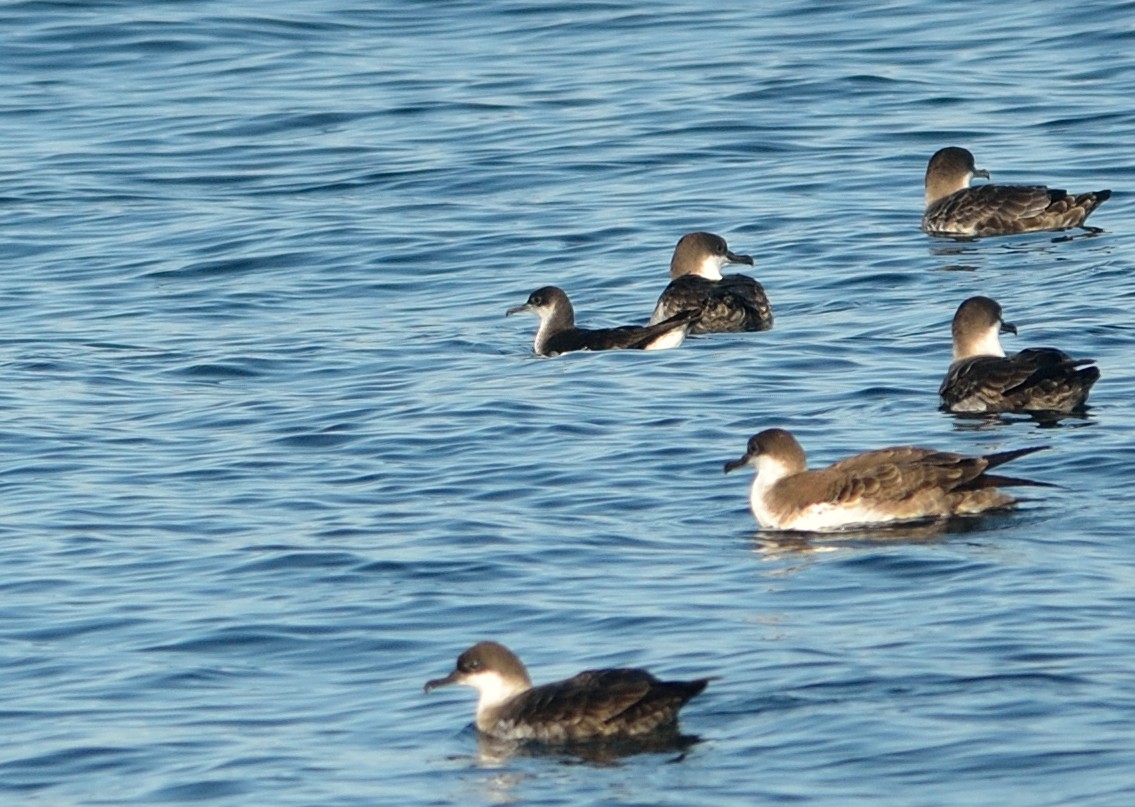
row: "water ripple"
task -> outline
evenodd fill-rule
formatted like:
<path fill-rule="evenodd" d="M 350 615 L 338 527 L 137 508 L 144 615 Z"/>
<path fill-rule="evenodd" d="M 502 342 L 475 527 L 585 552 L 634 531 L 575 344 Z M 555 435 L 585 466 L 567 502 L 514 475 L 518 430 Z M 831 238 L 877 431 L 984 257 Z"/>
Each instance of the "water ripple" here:
<path fill-rule="evenodd" d="M 1131 788 L 1131 547 L 1132 308 L 1131 217 L 1129 3 L 1027 4 L 992 15 L 979 5 L 795 3 L 760 9 L 594 2 L 569 6 L 532 2 L 222 7 L 24 2 L 2 7 L 8 96 L 0 105 L 0 201 L 6 214 L 0 439 L 5 449 L 0 677 L 6 696 L 0 788 L 18 799 L 93 805 L 235 799 L 272 803 L 618 803 L 1123 804 Z M 877 445 L 916 442 L 972 453 L 1048 444 L 1020 469 L 1056 487 L 1030 492 L 1015 513 L 839 537 L 764 534 L 746 510 L 747 479 L 720 473 L 753 431 L 775 425 L 795 429 L 815 464 Z M 513 645 L 539 682 L 598 666 L 644 665 L 664 676 L 717 676 L 683 714 L 683 729 L 704 739 L 683 754 L 606 759 L 494 757 L 475 741 L 471 692 L 420 692 L 480 637 Z M 695 228 L 722 232 L 735 250 L 751 253 L 778 315 L 772 332 L 692 338 L 680 351 L 532 358 L 534 323 L 503 315 L 545 282 L 566 287 L 586 325 L 645 321 L 663 285 L 676 238 Z M 1097 359 L 1104 373 L 1083 419 L 956 418 L 937 411 L 936 388 L 950 360 L 949 321 L 959 301 L 975 293 L 997 297 L 1022 331 L 1006 348 L 1048 344 Z M 1116 191 L 1093 220 L 1103 231 L 950 242 L 917 231 L 926 158 L 941 145 L 968 145 L 998 180 Z"/>

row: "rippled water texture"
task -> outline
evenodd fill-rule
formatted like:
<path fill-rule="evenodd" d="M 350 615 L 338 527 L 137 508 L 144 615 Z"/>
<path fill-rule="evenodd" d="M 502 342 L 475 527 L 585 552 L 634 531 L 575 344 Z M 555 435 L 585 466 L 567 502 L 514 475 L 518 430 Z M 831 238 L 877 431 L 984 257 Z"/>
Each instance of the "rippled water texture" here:
<path fill-rule="evenodd" d="M 770 3 L 739 11 L 687 3 L 334 3 L 9 3 L 0 8 L 3 251 L 0 518 L 0 800 L 7 804 L 659 804 L 1130 805 L 1135 787 L 1135 543 L 1131 540 L 1135 415 L 1134 165 L 1135 3 Z M 780 539 L 755 529 L 744 474 L 721 475 L 755 430 L 790 427 L 819 464 L 871 446 L 917 442 L 968 453 L 1047 445 L 1013 470 L 1059 487 L 1032 490 L 1020 510 L 939 530 Z M 507 642 L 542 682 L 594 666 L 641 665 L 667 677 L 718 676 L 684 712 L 682 728 L 703 740 L 688 751 L 609 759 L 492 754 L 476 741 L 470 690 L 420 691 L 481 637 Z M 679 235 L 699 228 L 724 234 L 735 251 L 752 254 L 777 316 L 772 332 L 692 338 L 679 351 L 531 357 L 534 318 L 502 316 L 544 283 L 566 288 L 584 325 L 646 320 Z M 1026 419 L 960 420 L 937 412 L 936 389 L 949 361 L 949 321 L 959 301 L 977 292 L 997 298 L 1021 331 L 1006 346 L 1055 345 L 1102 366 L 1089 415 L 1048 427 Z M 925 161 L 942 145 L 968 146 L 996 180 L 1115 192 L 1090 221 L 1104 231 L 951 242 L 918 232 Z"/>

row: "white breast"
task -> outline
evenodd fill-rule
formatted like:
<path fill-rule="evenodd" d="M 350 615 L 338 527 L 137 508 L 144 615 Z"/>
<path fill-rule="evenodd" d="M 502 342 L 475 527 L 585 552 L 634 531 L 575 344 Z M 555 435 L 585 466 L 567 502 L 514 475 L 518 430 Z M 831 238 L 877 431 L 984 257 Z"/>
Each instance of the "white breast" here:
<path fill-rule="evenodd" d="M 672 330 L 650 342 L 645 348 L 645 350 L 655 350 L 668 349 L 678 347 L 683 344 L 686 334 L 687 329 L 683 326 Z"/>

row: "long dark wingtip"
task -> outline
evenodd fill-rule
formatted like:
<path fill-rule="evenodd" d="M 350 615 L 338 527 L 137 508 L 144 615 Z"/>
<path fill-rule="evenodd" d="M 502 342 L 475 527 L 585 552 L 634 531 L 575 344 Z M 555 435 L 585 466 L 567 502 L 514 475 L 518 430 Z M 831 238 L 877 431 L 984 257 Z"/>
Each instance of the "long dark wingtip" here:
<path fill-rule="evenodd" d="M 702 311 L 698 309 L 683 309 L 659 323 L 659 326 L 679 327 L 700 320 L 703 315 Z"/>
<path fill-rule="evenodd" d="M 695 697 L 705 690 L 711 680 L 708 678 L 696 679 L 691 681 L 685 682 L 685 700 L 687 701 Z"/>
<path fill-rule="evenodd" d="M 984 457 L 987 462 L 987 469 L 993 468 L 1018 458 L 1050 448 L 1047 444 L 1040 446 L 1034 446 L 1002 452 L 993 453 Z"/>

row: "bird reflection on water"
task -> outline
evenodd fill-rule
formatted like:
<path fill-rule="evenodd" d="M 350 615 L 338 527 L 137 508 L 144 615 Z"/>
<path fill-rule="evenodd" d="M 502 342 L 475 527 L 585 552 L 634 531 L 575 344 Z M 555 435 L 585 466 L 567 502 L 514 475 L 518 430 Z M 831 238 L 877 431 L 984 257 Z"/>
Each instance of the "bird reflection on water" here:
<path fill-rule="evenodd" d="M 860 549 L 904 543 L 915 544 L 932 544 L 970 533 L 989 532 L 991 522 L 995 522 L 999 516 L 1008 517 L 1009 513 L 980 516 L 966 516 L 863 529 L 850 529 L 833 533 L 822 533 L 795 531 L 756 531 L 753 536 L 756 551 L 767 559 Z"/>
<path fill-rule="evenodd" d="M 557 759 L 566 764 L 585 764 L 605 767 L 618 765 L 621 760 L 643 754 L 674 754 L 668 762 L 682 762 L 693 747 L 702 741 L 701 736 L 682 733 L 676 730 L 666 730 L 635 738 L 558 744 L 552 745 L 534 742 L 523 742 L 500 739 L 483 733 L 477 732 L 477 759 L 480 764 L 489 765 L 500 764 L 517 757 L 537 757 Z"/>

